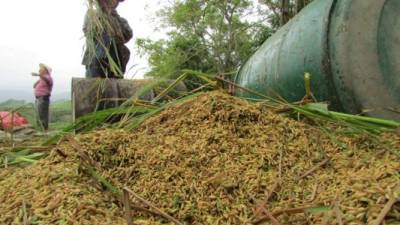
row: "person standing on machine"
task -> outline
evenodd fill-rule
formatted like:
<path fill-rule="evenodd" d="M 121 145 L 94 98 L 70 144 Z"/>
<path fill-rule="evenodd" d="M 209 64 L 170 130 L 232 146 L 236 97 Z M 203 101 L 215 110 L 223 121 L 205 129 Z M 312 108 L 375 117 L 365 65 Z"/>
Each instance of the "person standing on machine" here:
<path fill-rule="evenodd" d="M 130 51 L 125 45 L 133 36 L 132 30 L 128 23 L 128 21 L 119 15 L 116 10 L 120 2 L 125 0 L 95 0 L 95 7 L 91 7 L 86 14 L 83 30 L 86 40 L 86 49 L 82 63 L 86 68 L 86 78 L 113 78 L 122 79 L 126 71 L 126 67 L 130 57 Z"/>

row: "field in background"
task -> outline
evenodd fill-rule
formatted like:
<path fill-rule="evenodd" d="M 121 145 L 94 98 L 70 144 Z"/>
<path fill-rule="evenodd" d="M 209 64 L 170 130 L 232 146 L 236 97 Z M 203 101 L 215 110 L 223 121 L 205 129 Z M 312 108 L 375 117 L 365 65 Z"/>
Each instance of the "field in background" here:
<path fill-rule="evenodd" d="M 60 130 L 72 122 L 71 103 L 69 100 L 59 101 L 51 102 L 50 109 L 50 130 Z M 36 115 L 34 105 L 33 103 L 28 103 L 22 100 L 9 100 L 4 102 L 0 103 L 0 111 L 9 111 L 16 110 L 29 120 L 30 123 L 37 129 L 36 120 Z"/>

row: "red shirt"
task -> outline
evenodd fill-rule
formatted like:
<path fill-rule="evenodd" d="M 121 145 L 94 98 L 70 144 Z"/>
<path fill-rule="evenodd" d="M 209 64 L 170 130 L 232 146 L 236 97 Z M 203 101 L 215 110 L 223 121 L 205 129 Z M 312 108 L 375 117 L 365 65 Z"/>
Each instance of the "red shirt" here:
<path fill-rule="evenodd" d="M 53 86 L 53 82 L 52 77 L 48 74 L 40 78 L 40 79 L 35 87 L 34 92 L 35 96 L 37 97 L 50 96 L 52 91 Z"/>

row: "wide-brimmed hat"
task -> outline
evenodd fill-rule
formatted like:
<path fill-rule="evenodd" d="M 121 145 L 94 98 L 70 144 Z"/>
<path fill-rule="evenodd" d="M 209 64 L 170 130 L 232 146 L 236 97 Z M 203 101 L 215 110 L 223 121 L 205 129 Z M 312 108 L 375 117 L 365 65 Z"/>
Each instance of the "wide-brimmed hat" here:
<path fill-rule="evenodd" d="M 40 62 L 39 67 L 42 68 L 46 69 L 49 74 L 53 73 L 52 72 L 52 68 L 43 63 L 41 63 Z"/>

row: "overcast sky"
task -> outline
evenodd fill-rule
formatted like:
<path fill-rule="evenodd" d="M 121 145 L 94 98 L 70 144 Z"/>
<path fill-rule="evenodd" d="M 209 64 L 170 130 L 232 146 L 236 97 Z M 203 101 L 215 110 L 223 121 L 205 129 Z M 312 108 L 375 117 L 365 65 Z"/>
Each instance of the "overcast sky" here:
<path fill-rule="evenodd" d="M 38 64 L 42 62 L 47 64 L 53 68 L 53 76 L 55 81 L 54 94 L 69 92 L 71 77 L 84 77 L 84 68 L 81 63 L 84 42 L 82 30 L 83 19 L 87 8 L 84 0 L 0 0 L 2 12 L 0 14 L 0 25 L 1 29 L 0 42 L 0 94 L 20 92 L 31 92 L 35 78 L 29 76 L 31 72 L 37 71 Z M 134 38 L 147 37 L 154 39 L 162 38 L 162 34 L 154 32 L 155 26 L 154 18 L 155 12 L 161 5 L 163 0 L 127 0 L 118 7 L 119 14 L 128 20 L 134 32 Z M 146 60 L 138 57 L 134 48 L 134 39 L 128 44 L 132 54 L 129 69 L 132 65 L 139 64 L 127 74 L 127 78 L 137 74 L 135 77 L 140 78 L 147 66 Z M 0 96 L 1 100 L 9 96 Z"/>

